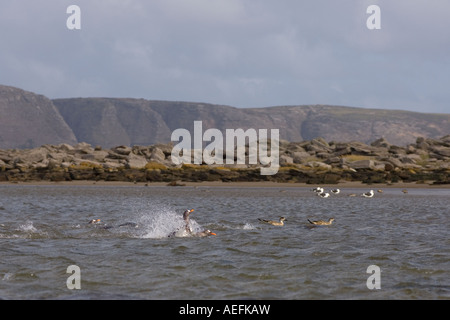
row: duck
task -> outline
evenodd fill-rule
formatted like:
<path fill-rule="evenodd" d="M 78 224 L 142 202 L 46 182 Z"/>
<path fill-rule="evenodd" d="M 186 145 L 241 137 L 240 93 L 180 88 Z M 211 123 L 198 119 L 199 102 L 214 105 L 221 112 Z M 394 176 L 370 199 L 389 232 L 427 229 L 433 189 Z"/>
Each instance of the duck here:
<path fill-rule="evenodd" d="M 374 196 L 374 192 L 373 190 L 369 190 L 371 191 L 362 194 L 361 196 L 368 198 L 372 198 Z"/>
<path fill-rule="evenodd" d="M 189 217 L 190 215 L 194 210 L 195 209 L 188 209 L 184 211 L 183 215 L 183 219 L 185 222 L 185 228 L 186 232 L 191 233 L 192 233 L 192 229 Z"/>
<path fill-rule="evenodd" d="M 192 233 L 192 236 L 195 237 L 204 237 L 214 235 L 214 236 L 217 235 L 217 234 L 213 232 L 208 229 L 205 230 L 201 232 Z"/>
<path fill-rule="evenodd" d="M 101 222 L 101 219 L 93 219 L 89 221 L 88 224 L 97 224 Z"/>
<path fill-rule="evenodd" d="M 262 219 L 259 218 L 258 220 L 262 222 L 270 224 L 274 226 L 282 226 L 284 225 L 284 221 L 288 221 L 287 220 L 285 217 L 281 217 L 280 216 L 279 221 L 270 220 Z"/>
<path fill-rule="evenodd" d="M 328 221 L 320 220 L 312 221 L 308 219 L 308 222 L 312 223 L 310 224 L 319 225 L 331 225 L 335 219 L 334 218 L 330 218 Z"/>
<path fill-rule="evenodd" d="M 334 194 L 339 194 L 340 193 L 340 189 L 336 188 L 338 189 L 333 189 L 329 191 Z"/>

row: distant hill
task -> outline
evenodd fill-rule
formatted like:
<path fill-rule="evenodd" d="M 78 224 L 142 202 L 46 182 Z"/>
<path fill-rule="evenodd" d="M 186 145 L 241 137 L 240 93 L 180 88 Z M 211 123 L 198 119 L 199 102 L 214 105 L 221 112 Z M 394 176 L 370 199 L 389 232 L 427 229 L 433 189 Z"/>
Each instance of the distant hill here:
<path fill-rule="evenodd" d="M 0 85 L 0 148 L 31 148 L 45 144 L 76 143 L 77 140 L 72 130 L 67 124 L 54 104 L 46 97 L 22 90 L 17 88 Z"/>
<path fill-rule="evenodd" d="M 216 128 L 225 132 L 225 129 L 250 128 L 279 129 L 281 138 L 290 141 L 302 141 L 322 137 L 327 141 L 359 141 L 368 143 L 382 137 L 391 143 L 397 145 L 405 145 L 416 141 L 416 137 L 439 138 L 450 133 L 450 114 L 433 114 L 390 110 L 357 108 L 325 105 L 287 106 L 242 109 L 229 106 L 189 102 L 161 101 L 125 98 L 73 98 L 49 100 L 43 96 L 12 87 L 0 86 L 0 148 L 27 148 L 36 147 L 46 143 L 51 144 L 84 142 L 109 148 L 118 145 L 146 145 L 169 142 L 173 129 L 184 128 L 192 132 L 194 120 L 203 120 L 203 129 Z"/>

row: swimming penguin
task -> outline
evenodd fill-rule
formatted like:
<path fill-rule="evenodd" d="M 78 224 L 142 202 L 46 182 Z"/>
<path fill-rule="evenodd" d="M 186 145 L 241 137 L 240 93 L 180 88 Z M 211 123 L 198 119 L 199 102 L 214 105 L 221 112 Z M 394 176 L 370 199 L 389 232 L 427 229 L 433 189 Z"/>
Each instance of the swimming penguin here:
<path fill-rule="evenodd" d="M 334 220 L 336 219 L 333 218 L 331 218 L 327 221 L 322 220 L 312 221 L 308 219 L 308 222 L 312 223 L 310 224 L 319 225 L 331 225 Z"/>
<path fill-rule="evenodd" d="M 280 216 L 279 221 L 270 220 L 260 219 L 261 218 L 257 219 L 262 222 L 270 224 L 276 226 L 282 226 L 284 225 L 284 221 L 288 221 L 287 220 L 285 217 L 281 217 Z"/>

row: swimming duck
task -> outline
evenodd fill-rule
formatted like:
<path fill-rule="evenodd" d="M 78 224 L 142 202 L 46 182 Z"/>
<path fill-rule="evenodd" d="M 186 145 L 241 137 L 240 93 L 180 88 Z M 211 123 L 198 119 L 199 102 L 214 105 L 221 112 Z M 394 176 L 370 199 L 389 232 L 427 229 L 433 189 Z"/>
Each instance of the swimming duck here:
<path fill-rule="evenodd" d="M 183 219 L 185 222 L 185 228 L 186 232 L 191 233 L 192 233 L 192 229 L 189 217 L 190 213 L 191 213 L 195 210 L 193 209 L 187 209 L 183 214 Z"/>
<path fill-rule="evenodd" d="M 208 229 L 205 230 L 201 232 L 192 233 L 192 236 L 197 237 L 204 237 L 214 235 L 216 235 L 216 233 L 212 232 Z"/>
<path fill-rule="evenodd" d="M 331 192 L 331 193 L 335 194 L 339 194 L 340 193 L 340 189 L 334 189 L 330 190 Z"/>
<path fill-rule="evenodd" d="M 99 219 L 93 219 L 89 221 L 88 224 L 97 224 L 101 222 L 101 220 Z"/>
<path fill-rule="evenodd" d="M 311 224 L 318 225 L 331 225 L 334 220 L 336 219 L 333 218 L 331 218 L 327 221 L 322 220 L 312 221 L 308 219 L 308 220 Z"/>
<path fill-rule="evenodd" d="M 261 218 L 257 219 L 262 222 L 270 224 L 276 226 L 282 226 L 284 225 L 284 221 L 288 221 L 287 220 L 285 217 L 281 217 L 280 216 L 279 221 L 270 220 L 260 219 Z"/>

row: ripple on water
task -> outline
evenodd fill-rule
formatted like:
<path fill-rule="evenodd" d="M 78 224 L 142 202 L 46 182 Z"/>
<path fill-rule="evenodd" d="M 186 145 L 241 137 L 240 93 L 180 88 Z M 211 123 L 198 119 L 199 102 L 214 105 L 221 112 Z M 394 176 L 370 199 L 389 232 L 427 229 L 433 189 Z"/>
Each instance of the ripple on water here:
<path fill-rule="evenodd" d="M 350 198 L 345 196 L 346 190 L 341 191 L 342 197 L 318 198 L 305 188 L 291 188 L 281 193 L 279 189 L 235 188 L 209 188 L 207 193 L 195 188 L 83 187 L 62 187 L 34 188 L 18 186 L 12 188 L 2 188 L 0 227 L 0 283 L 0 296 L 7 298 L 55 298 L 70 299 L 74 297 L 169 299 L 312 299 L 384 299 L 448 299 L 450 271 L 448 256 L 450 242 L 447 236 L 450 225 L 448 214 L 448 194 L 435 194 L 423 189 L 407 195 L 401 193 L 387 192 L 370 199 Z M 187 208 L 196 208 L 191 217 L 195 229 L 210 228 L 218 235 L 206 238 L 167 238 L 168 234 L 183 225 L 182 212 Z M 64 285 L 67 278 L 66 269 L 69 264 L 79 265 L 82 271 L 83 293 L 68 293 Z M 367 267 L 374 264 L 381 268 L 382 290 L 372 291 L 366 288 Z M 110 226 L 130 221 L 139 224 L 139 229 L 104 229 L 86 224 L 92 218 L 99 218 Z M 284 227 L 278 228 L 260 224 L 258 218 L 277 219 L 281 214 L 289 219 Z M 307 219 L 327 219 L 334 216 L 336 222 L 330 227 L 310 228 Z"/>

